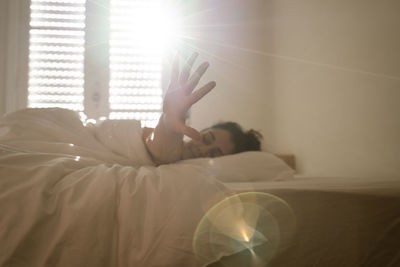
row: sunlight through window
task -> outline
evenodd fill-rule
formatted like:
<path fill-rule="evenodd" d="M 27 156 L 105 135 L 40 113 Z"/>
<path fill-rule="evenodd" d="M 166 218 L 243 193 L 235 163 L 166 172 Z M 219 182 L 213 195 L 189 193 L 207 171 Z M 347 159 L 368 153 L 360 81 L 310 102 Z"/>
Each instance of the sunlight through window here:
<path fill-rule="evenodd" d="M 178 28 L 176 17 L 160 0 L 111 0 L 110 21 L 110 93 L 110 119 L 141 119 L 143 126 L 155 127 L 161 112 L 162 98 L 161 80 L 162 74 L 162 62 L 165 52 L 175 45 Z"/>
<path fill-rule="evenodd" d="M 110 37 L 105 42 L 109 42 L 109 54 L 103 55 L 109 58 L 109 66 L 94 66 L 109 68 L 110 77 L 104 83 L 99 86 L 109 91 L 104 105 L 99 105 L 94 108 L 92 102 L 85 100 L 85 95 L 89 95 L 90 80 L 96 80 L 91 72 L 84 68 L 85 61 L 92 62 L 88 53 L 92 47 L 87 45 L 93 43 L 92 35 L 85 31 L 98 27 L 89 19 L 91 12 L 96 12 L 87 0 L 31 0 L 30 11 L 29 77 L 28 96 L 28 107 L 42 108 L 51 107 L 60 107 L 78 111 L 82 113 L 92 109 L 98 109 L 97 113 L 112 119 L 134 119 L 141 120 L 143 126 L 154 127 L 157 123 L 162 109 L 162 88 L 163 60 L 175 52 L 179 33 L 178 16 L 173 11 L 170 1 L 162 0 L 109 0 L 109 17 L 105 16 L 100 19 L 109 21 Z M 85 52 L 85 42 L 87 47 Z"/>
<path fill-rule="evenodd" d="M 79 111 L 83 111 L 83 91 L 84 79 L 83 68 L 84 56 L 85 0 L 31 0 L 30 11 L 31 9 L 30 22 L 29 71 L 28 106 L 38 108 L 57 107 L 66 108 Z"/>

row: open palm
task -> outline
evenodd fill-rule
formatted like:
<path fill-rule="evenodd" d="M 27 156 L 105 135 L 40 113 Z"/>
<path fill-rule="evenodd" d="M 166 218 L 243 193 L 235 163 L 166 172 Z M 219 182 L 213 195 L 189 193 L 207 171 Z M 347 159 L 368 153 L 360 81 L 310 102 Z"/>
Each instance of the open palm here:
<path fill-rule="evenodd" d="M 163 107 L 164 121 L 167 127 L 173 132 L 186 135 L 191 138 L 196 140 L 200 140 L 200 133 L 193 128 L 186 125 L 185 122 L 186 115 L 191 106 L 202 98 L 213 89 L 217 84 L 213 81 L 209 82 L 205 85 L 195 91 L 194 90 L 207 69 L 209 65 L 207 62 L 202 63 L 192 75 L 190 75 L 191 69 L 198 55 L 196 52 L 189 59 L 180 73 L 179 68 L 179 60 L 177 56 L 174 61 L 171 78 L 171 81 L 163 101 Z"/>

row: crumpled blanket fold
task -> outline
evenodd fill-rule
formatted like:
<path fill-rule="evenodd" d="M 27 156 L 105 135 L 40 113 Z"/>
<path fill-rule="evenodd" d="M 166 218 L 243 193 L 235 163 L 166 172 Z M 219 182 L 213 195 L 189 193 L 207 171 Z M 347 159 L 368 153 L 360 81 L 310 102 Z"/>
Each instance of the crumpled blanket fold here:
<path fill-rule="evenodd" d="M 6 115 L 0 122 L 0 229 L 0 266 L 97 266 L 199 266 L 198 262 L 191 249 L 194 230 L 204 214 L 211 206 L 227 196 L 230 192 L 203 168 L 180 164 L 154 166 L 142 141 L 140 123 L 129 121 L 106 121 L 99 125 L 84 125 L 74 111 L 56 109 L 26 109 Z"/>

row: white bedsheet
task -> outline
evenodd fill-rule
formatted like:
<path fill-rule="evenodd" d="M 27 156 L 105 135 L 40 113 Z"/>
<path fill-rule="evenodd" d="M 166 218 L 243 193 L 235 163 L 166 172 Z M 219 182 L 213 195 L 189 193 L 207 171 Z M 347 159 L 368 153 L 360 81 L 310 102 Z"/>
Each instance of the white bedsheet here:
<path fill-rule="evenodd" d="M 123 121 L 106 123 L 99 127 L 84 127 L 75 113 L 60 109 L 26 109 L 6 116 L 0 123 L 0 266 L 108 266 L 196 266 L 200 264 L 192 251 L 193 234 L 198 223 L 206 211 L 214 204 L 228 195 L 229 191 L 203 168 L 182 164 L 178 166 L 173 164 L 154 167 L 141 140 L 140 124 Z"/>
<path fill-rule="evenodd" d="M 152 163 L 142 142 L 140 124 L 132 121 L 108 121 L 97 127 L 84 127 L 75 112 L 59 109 L 26 109 L 9 115 L 0 121 L 0 266 L 97 266 L 201 266 L 205 263 L 233 254 L 234 266 L 244 266 L 254 260 L 254 255 L 248 253 L 243 262 L 237 259 L 234 253 L 251 251 L 236 245 L 231 246 L 226 237 L 215 238 L 209 258 L 200 262 L 192 248 L 195 232 L 206 238 L 209 230 L 198 226 L 215 223 L 216 227 L 210 229 L 231 235 L 229 222 L 243 222 L 241 215 L 249 215 L 244 230 L 263 229 L 253 235 L 259 240 L 254 242 L 255 252 L 264 255 L 271 251 L 269 245 L 274 243 L 276 255 L 271 252 L 271 266 L 397 266 L 400 262 L 399 240 L 400 236 L 400 179 L 370 178 L 298 178 L 276 182 L 267 171 L 268 182 L 247 183 L 240 179 L 241 183 L 220 183 L 202 159 L 197 165 L 190 161 L 156 167 Z M 274 219 L 263 211 L 273 203 L 282 204 L 269 197 L 263 199 L 255 194 L 243 196 L 251 202 L 221 210 L 225 217 L 218 217 L 220 208 L 225 206 L 222 200 L 236 192 L 258 192 L 267 193 L 282 199 L 294 214 L 295 229 L 284 210 L 276 209 L 277 215 Z M 207 251 L 207 238 L 205 243 L 199 238 L 202 251 Z M 268 222 L 279 221 L 274 231 Z M 279 242 L 265 242 L 280 235 Z M 204 220 L 204 215 L 214 213 L 215 217 L 210 216 L 209 221 Z M 284 239 L 285 229 L 294 230 Z"/>

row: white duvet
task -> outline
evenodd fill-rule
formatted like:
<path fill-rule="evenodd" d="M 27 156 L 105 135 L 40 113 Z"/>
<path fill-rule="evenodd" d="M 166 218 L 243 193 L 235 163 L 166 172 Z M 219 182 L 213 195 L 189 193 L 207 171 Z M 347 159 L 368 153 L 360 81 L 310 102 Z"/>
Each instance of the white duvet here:
<path fill-rule="evenodd" d="M 141 139 L 140 123 L 129 121 L 106 121 L 100 126 L 84 127 L 75 112 L 59 109 L 27 109 L 7 115 L 0 123 L 0 266 L 97 266 L 200 266 L 192 250 L 193 235 L 200 220 L 211 206 L 227 196 L 229 192 L 204 167 L 188 164 L 173 164 L 154 167 Z"/>

